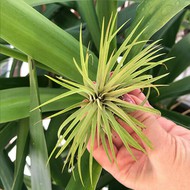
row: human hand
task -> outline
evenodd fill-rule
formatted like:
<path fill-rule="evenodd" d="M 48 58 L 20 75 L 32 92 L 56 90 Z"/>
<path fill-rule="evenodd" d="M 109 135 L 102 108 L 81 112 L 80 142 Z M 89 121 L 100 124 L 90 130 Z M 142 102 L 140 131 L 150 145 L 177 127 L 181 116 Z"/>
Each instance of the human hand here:
<path fill-rule="evenodd" d="M 144 133 L 152 143 L 154 149 L 151 149 L 141 142 L 138 137 L 130 127 L 125 124 L 122 120 L 118 119 L 118 122 L 144 147 L 147 152 L 147 154 L 133 148 L 131 148 L 135 157 L 136 157 L 137 161 L 134 160 L 128 152 L 116 132 L 113 131 L 113 140 L 118 167 L 115 162 L 110 162 L 101 144 L 98 146 L 97 142 L 95 142 L 93 153 L 94 157 L 100 165 L 117 179 L 121 183 L 127 187 L 137 190 L 190 190 L 190 131 L 177 125 L 171 121 L 163 117 L 140 111 L 137 111 L 130 114 L 144 124 L 147 128 L 143 130 Z M 135 90 L 125 97 L 127 101 L 135 103 L 139 105 L 145 98 L 144 94 L 139 90 Z M 144 106 L 150 106 L 148 102 Z M 90 141 L 87 148 L 89 148 Z"/>

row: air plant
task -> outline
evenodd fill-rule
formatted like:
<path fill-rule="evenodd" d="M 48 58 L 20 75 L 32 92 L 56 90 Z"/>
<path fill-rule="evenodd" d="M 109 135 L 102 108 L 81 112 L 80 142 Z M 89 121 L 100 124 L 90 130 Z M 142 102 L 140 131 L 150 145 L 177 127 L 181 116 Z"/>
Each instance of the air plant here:
<path fill-rule="evenodd" d="M 116 118 L 119 118 L 124 121 L 127 125 L 131 127 L 134 131 L 146 145 L 152 148 L 151 143 L 142 131 L 146 126 L 130 115 L 129 113 L 136 110 L 159 114 L 158 110 L 140 105 L 133 104 L 122 99 L 122 96 L 136 89 L 150 89 L 152 87 L 157 90 L 157 85 L 151 84 L 154 82 L 168 74 L 166 74 L 154 78 L 145 72 L 163 63 L 169 59 L 156 62 L 152 61 L 163 54 L 158 54 L 161 48 L 156 44 L 159 42 L 155 42 L 146 47 L 126 64 L 125 61 L 130 52 L 133 47 L 146 41 L 137 41 L 144 31 L 142 31 L 131 43 L 130 41 L 140 24 L 140 21 L 138 24 L 124 41 L 117 51 L 115 50 L 110 53 L 110 44 L 111 42 L 123 25 L 116 31 L 113 31 L 117 16 L 117 15 L 110 19 L 109 23 L 105 32 L 104 31 L 104 20 L 102 26 L 100 46 L 98 67 L 96 75 L 96 81 L 93 81 L 89 76 L 88 68 L 89 66 L 89 59 L 91 55 L 88 48 L 85 55 L 82 42 L 82 32 L 80 32 L 80 61 L 73 58 L 74 63 L 83 80 L 83 84 L 78 83 L 58 76 L 57 79 L 47 76 L 51 80 L 70 90 L 40 105 L 40 107 L 62 98 L 75 94 L 79 94 L 84 97 L 84 101 L 72 105 L 49 117 L 51 118 L 69 111 L 74 110 L 74 111 L 61 125 L 58 131 L 58 140 L 56 145 L 50 156 L 51 157 L 57 148 L 60 148 L 56 155 L 56 157 L 60 156 L 65 149 L 70 145 L 71 145 L 65 161 L 64 166 L 68 163 L 70 168 L 74 167 L 76 157 L 80 177 L 82 181 L 81 167 L 81 158 L 85 150 L 90 139 L 89 173 L 92 181 L 93 150 L 95 139 L 97 137 L 98 144 L 102 144 L 105 151 L 110 161 L 113 159 L 116 163 L 116 157 L 112 140 L 112 130 L 116 131 L 131 156 L 135 159 L 130 147 L 133 147 L 143 152 L 146 152 L 142 146 L 118 123 Z M 60 147 L 61 142 L 66 139 L 65 143 Z M 118 61 L 119 56 L 123 56 L 119 62 Z M 112 150 L 110 156 L 108 149 Z"/>

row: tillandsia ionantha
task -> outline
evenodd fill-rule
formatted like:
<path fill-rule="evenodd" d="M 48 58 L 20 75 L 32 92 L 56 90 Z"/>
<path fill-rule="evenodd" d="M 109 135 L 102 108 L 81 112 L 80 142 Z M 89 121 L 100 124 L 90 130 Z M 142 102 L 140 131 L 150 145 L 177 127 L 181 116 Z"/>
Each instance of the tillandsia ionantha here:
<path fill-rule="evenodd" d="M 157 45 L 158 41 L 153 43 L 146 47 L 126 64 L 125 61 L 131 50 L 135 46 L 146 41 L 137 41 L 144 31 L 143 31 L 130 43 L 131 39 L 135 33 L 140 23 L 139 23 L 124 41 L 117 51 L 115 49 L 110 55 L 110 43 L 123 26 L 122 26 L 114 32 L 114 26 L 116 22 L 117 15 L 110 19 L 109 23 L 105 32 L 104 31 L 104 20 L 102 26 L 100 45 L 98 67 L 96 75 L 96 81 L 93 81 L 89 76 L 88 68 L 89 66 L 89 59 L 91 55 L 89 49 L 84 55 L 84 51 L 82 41 L 82 33 L 80 30 L 80 60 L 72 59 L 83 80 L 83 85 L 61 77 L 54 78 L 47 76 L 51 80 L 68 89 L 68 91 L 40 105 L 40 107 L 62 98 L 78 93 L 83 96 L 85 101 L 74 104 L 49 117 L 51 118 L 69 111 L 74 109 L 74 111 L 61 125 L 58 131 L 58 140 L 56 145 L 50 156 L 50 158 L 58 147 L 59 147 L 56 157 L 60 156 L 65 149 L 71 144 L 69 151 L 65 160 L 64 167 L 67 163 L 71 169 L 74 165 L 76 156 L 77 160 L 78 169 L 81 180 L 82 180 L 81 168 L 81 158 L 85 150 L 90 139 L 89 173 L 92 181 L 93 149 L 96 137 L 99 144 L 101 143 L 110 161 L 113 159 L 116 163 L 116 157 L 112 140 L 112 130 L 116 131 L 130 154 L 135 159 L 130 147 L 133 147 L 143 152 L 146 152 L 142 146 L 118 123 L 116 118 L 119 118 L 124 121 L 127 125 L 131 127 L 144 143 L 151 147 L 151 143 L 142 131 L 141 129 L 146 127 L 136 119 L 129 114 L 131 111 L 140 110 L 144 112 L 159 113 L 156 109 L 134 104 L 125 101 L 120 97 L 136 89 L 149 89 L 153 87 L 157 90 L 157 85 L 151 84 L 154 82 L 165 76 L 165 75 L 158 76 L 153 78 L 151 74 L 146 74 L 147 71 L 163 63 L 169 59 L 156 62 L 152 60 L 162 55 L 157 53 L 162 49 Z M 61 142 L 66 139 L 65 143 L 60 147 Z M 119 62 L 118 61 L 119 56 L 123 56 Z M 108 149 L 112 150 L 110 156 Z"/>

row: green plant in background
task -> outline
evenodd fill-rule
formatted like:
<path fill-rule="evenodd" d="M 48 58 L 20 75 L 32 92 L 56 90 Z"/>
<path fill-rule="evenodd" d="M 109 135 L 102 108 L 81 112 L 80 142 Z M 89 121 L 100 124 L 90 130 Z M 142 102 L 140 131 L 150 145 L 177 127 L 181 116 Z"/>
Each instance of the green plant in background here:
<path fill-rule="evenodd" d="M 111 112 L 117 115 L 133 127 L 139 135 L 143 135 L 138 127 L 145 127 L 132 118 L 124 117 L 124 113 L 139 109 L 156 113 L 155 109 L 149 109 L 142 106 L 138 106 L 122 101 L 121 96 L 125 93 L 137 88 L 145 88 L 156 87 L 160 92 L 160 96 L 155 95 L 156 91 L 148 90 L 149 100 L 163 115 L 188 128 L 190 124 L 189 117 L 173 111 L 169 110 L 179 96 L 189 94 L 189 76 L 174 83 L 175 78 L 190 65 L 189 59 L 190 35 L 188 34 L 181 40 L 175 44 L 176 35 L 181 25 L 184 21 L 183 16 L 188 14 L 190 1 L 186 0 L 177 1 L 163 0 L 144 1 L 130 4 L 130 2 L 108 0 L 104 1 L 98 0 L 75 1 L 61 0 L 1 0 L 0 5 L 0 35 L 1 39 L 0 50 L 0 65 L 2 69 L 6 65 L 4 60 L 9 57 L 15 58 L 12 64 L 9 77 L 0 79 L 0 94 L 1 98 L 0 117 L 0 188 L 9 189 L 100 189 L 106 185 L 110 189 L 126 189 L 117 182 L 96 163 L 85 149 L 90 133 L 94 137 L 96 127 L 98 128 L 101 141 L 104 142 L 105 136 L 111 134 L 110 129 L 114 127 L 126 143 L 126 149 L 129 144 L 142 150 L 128 134 L 121 131 Z M 68 159 L 72 167 L 77 161 L 75 154 L 77 148 L 73 146 L 75 142 L 79 145 L 78 154 L 78 163 L 81 167 L 74 167 L 75 179 L 70 173 L 66 167 L 61 171 L 64 161 Z M 18 73 L 24 61 L 29 63 L 30 77 L 21 77 Z M 57 133 L 60 126 L 60 137 L 66 140 L 65 146 L 54 149 L 57 142 Z M 8 154 L 15 145 L 17 146 L 16 161 L 11 161 Z M 41 121 L 52 114 L 48 128 L 44 129 Z M 117 21 L 109 23 L 110 17 L 119 9 Z M 61 156 L 56 159 L 53 155 L 46 166 L 47 160 L 52 151 Z M 24 168 L 28 164 L 31 176 L 24 175 Z M 160 63 L 167 64 L 169 75 L 162 77 L 166 70 Z M 28 154 L 31 159 L 31 166 L 25 161 Z M 163 48 L 159 50 L 159 46 L 156 45 L 159 38 Z M 117 59 L 120 54 L 123 58 L 117 65 Z M 171 84 L 166 87 L 161 87 L 157 84 Z M 51 99 L 55 100 L 49 104 L 43 103 Z M 83 21 L 82 31 L 80 36 L 80 25 Z M 37 108 L 42 103 L 42 112 Z M 131 19 L 127 24 L 123 25 L 130 17 Z M 87 140 L 78 142 L 82 137 Z M 145 136 L 141 137 L 149 144 Z M 82 136 L 87 129 L 87 136 Z M 44 74 L 52 76 L 47 79 Z M 108 144 L 112 144 L 110 137 Z M 83 179 L 83 186 L 81 182 L 81 175 Z M 9 43 L 15 47 L 10 48 Z M 130 5 L 125 7 L 124 3 Z M 93 147 L 93 140 L 90 146 Z M 57 80 L 54 76 L 59 76 Z M 57 96 L 62 98 L 53 98 Z M 105 128 L 101 127 L 103 123 Z M 106 151 L 106 145 L 103 143 Z M 104 23 L 102 28 L 103 17 Z"/>

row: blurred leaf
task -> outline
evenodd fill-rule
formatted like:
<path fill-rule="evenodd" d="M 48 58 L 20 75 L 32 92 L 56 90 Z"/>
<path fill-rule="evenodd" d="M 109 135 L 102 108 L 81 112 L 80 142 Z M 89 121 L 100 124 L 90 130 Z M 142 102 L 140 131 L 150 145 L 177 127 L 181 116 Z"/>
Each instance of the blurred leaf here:
<path fill-rule="evenodd" d="M 160 94 L 161 95 L 157 96 L 155 91 L 154 90 L 152 94 L 151 92 L 150 101 L 154 103 L 156 102 L 160 102 L 158 101 L 169 98 L 176 98 L 186 94 L 190 93 L 190 76 L 189 76 L 187 77 L 186 77 L 178 81 L 174 82 L 170 84 L 168 85 L 170 86 L 160 87 L 158 88 L 160 93 Z"/>
<path fill-rule="evenodd" d="M 52 19 L 53 19 L 54 23 L 65 30 L 66 29 L 73 27 L 78 26 L 80 25 L 81 21 L 78 17 L 78 16 L 71 12 L 70 10 L 71 9 L 65 6 L 63 6 L 58 10 L 57 10 Z"/>
<path fill-rule="evenodd" d="M 19 61 L 15 59 L 13 59 L 12 63 L 9 65 L 11 65 L 9 73 L 9 77 L 13 77 L 15 74 L 16 76 L 20 75 L 21 71 L 22 61 Z"/>
<path fill-rule="evenodd" d="M 113 180 L 111 180 L 113 181 L 109 183 L 109 190 L 117 190 L 115 189 L 122 190 L 130 190 L 130 189 L 124 186 L 115 179 Z"/>
<path fill-rule="evenodd" d="M 99 50 L 100 40 L 100 29 L 97 16 L 96 14 L 94 2 L 93 0 L 89 0 L 85 1 L 78 1 L 77 4 L 81 15 L 85 22 L 86 22 L 94 43 L 97 49 L 98 50 Z"/>
<path fill-rule="evenodd" d="M 11 121 L 27 117 L 29 116 L 30 107 L 29 109 L 30 100 L 29 89 L 28 87 L 23 87 L 21 88 L 17 88 L 2 90 L 0 90 L 1 103 L 0 110 L 0 123 Z M 62 109 L 71 105 L 78 102 L 84 100 L 78 95 L 74 95 L 57 101 L 53 103 L 46 106 L 42 107 L 42 112 L 53 111 Z M 40 96 L 41 101 L 42 103 L 58 95 L 65 92 L 65 90 L 63 89 L 40 88 L 39 88 Z"/>
<path fill-rule="evenodd" d="M 1 152 L 4 148 L 14 136 L 16 136 L 17 131 L 18 127 L 18 123 L 16 122 L 9 122 L 11 123 L 6 123 L 4 127 L 0 129 L 0 150 Z"/>
<path fill-rule="evenodd" d="M 60 157 L 59 156 L 56 160 L 55 156 L 51 156 L 53 157 L 50 160 L 50 164 L 51 174 L 53 179 L 56 183 L 57 184 L 63 188 L 65 188 L 71 176 L 71 173 L 68 173 L 68 169 L 66 167 L 62 172 L 63 164 L 63 159 Z M 68 116 L 69 114 L 67 113 L 65 114 L 63 114 L 54 118 L 52 118 L 45 135 L 46 135 L 46 139 L 49 155 L 50 155 L 56 144 L 58 139 L 57 136 L 57 132 L 59 128 L 63 122 Z"/>
<path fill-rule="evenodd" d="M 79 44 L 77 40 L 54 24 L 31 7 L 24 2 L 20 0 L 15 1 L 11 0 L 1 0 L 1 2 L 3 9 L 1 9 L 1 19 L 3 18 L 7 22 L 1 22 L 1 30 L 0 37 L 7 41 L 15 47 L 31 57 L 35 60 L 45 65 L 54 70 L 61 75 L 63 75 L 73 80 L 82 81 L 82 77 L 77 70 L 73 62 L 73 56 L 76 60 L 80 60 L 79 51 Z M 93 55 L 93 64 L 89 64 L 90 76 L 95 79 L 95 71 L 97 67 L 97 58 Z"/>
<path fill-rule="evenodd" d="M 24 184 L 23 183 L 24 168 L 25 164 L 25 160 L 28 153 L 29 143 L 28 135 L 29 129 L 29 123 L 28 119 L 24 119 L 20 121 L 19 129 L 18 130 L 17 140 L 16 159 L 15 164 L 14 177 L 14 181 L 11 190 L 17 190 L 19 189 L 26 190 L 26 188 Z"/>
<path fill-rule="evenodd" d="M 112 13 L 114 17 L 115 14 L 117 9 L 117 1 L 110 0 L 106 0 L 102 1 L 103 0 L 97 0 L 96 3 L 96 10 L 99 22 L 99 26 L 102 27 L 102 22 L 104 17 L 105 21 L 105 26 L 109 25 L 108 24 L 110 19 L 110 17 Z M 104 27 L 106 28 L 108 27 Z"/>
<path fill-rule="evenodd" d="M 0 181 L 0 188 L 4 189 L 3 188 L 3 185 L 1 181 L 1 178 Z"/>
<path fill-rule="evenodd" d="M 28 87 L 29 85 L 29 77 L 14 77 L 10 78 L 0 78 L 0 90 L 12 88 L 19 87 Z M 48 86 L 48 83 L 49 79 L 48 81 L 47 77 L 42 76 L 38 76 L 39 85 L 40 87 L 44 87 Z"/>
<path fill-rule="evenodd" d="M 5 55 L 9 56 L 21 61 L 26 62 L 27 62 L 27 55 L 25 55 L 25 54 L 21 52 L 16 49 L 13 49 L 4 45 L 0 44 L 0 53 L 1 53 Z M 36 63 L 38 67 L 46 70 L 51 72 L 58 73 L 56 72 L 50 68 L 45 65 L 42 65 L 42 64 L 38 62 Z"/>
<path fill-rule="evenodd" d="M 0 123 L 0 130 L 3 130 L 4 127 L 7 127 L 5 126 L 9 123 Z"/>
<path fill-rule="evenodd" d="M 26 62 L 27 60 L 27 56 L 21 52 L 15 49 L 8 47 L 4 45 L 0 44 L 0 53 L 8 56 L 14 57 L 16 59 L 21 60 Z"/>
<path fill-rule="evenodd" d="M 52 190 L 65 190 L 65 189 L 59 186 L 53 184 L 52 186 Z"/>
<path fill-rule="evenodd" d="M 173 17 L 178 13 L 185 7 L 190 4 L 190 0 L 158 0 L 147 1 L 142 1 L 137 10 L 136 17 L 129 30 L 125 31 L 128 36 L 142 18 L 144 18 L 143 19 L 136 33 L 131 40 L 132 42 L 136 36 L 144 29 L 146 28 L 146 30 L 141 36 L 138 40 L 147 40 L 160 29 Z M 128 58 L 128 60 L 129 60 L 141 50 L 143 46 L 143 44 L 142 44 L 135 47 Z"/>
<path fill-rule="evenodd" d="M 169 47 L 171 48 L 175 43 L 176 37 L 179 30 L 179 28 L 181 24 L 181 22 L 186 11 L 184 8 L 182 11 L 181 11 L 176 15 L 165 25 L 157 32 L 155 33 L 151 39 L 152 40 L 157 41 L 155 40 L 163 39 L 159 42 L 164 46 Z"/>
<path fill-rule="evenodd" d="M 32 189 L 39 190 L 44 189 L 49 190 L 53 189 L 51 187 L 51 177 L 50 173 L 49 164 L 47 164 L 48 156 L 47 150 L 42 122 L 41 113 L 40 109 L 37 109 L 31 112 L 30 113 L 29 123 L 30 129 L 30 147 L 31 169 L 31 179 Z M 31 110 L 35 108 L 40 105 L 40 101 L 37 82 L 35 64 L 29 57 L 30 84 L 30 108 Z"/>
<path fill-rule="evenodd" d="M 137 3 L 135 3 L 125 8 L 118 12 L 118 18 L 117 23 L 118 27 L 117 25 L 118 28 L 127 21 L 128 21 L 125 25 L 119 32 L 120 33 L 124 32 L 125 29 L 129 27 L 134 19 L 136 14 L 136 10 L 139 4 Z"/>
<path fill-rule="evenodd" d="M 79 33 L 80 29 L 80 26 L 74 26 L 76 27 L 72 27 L 65 30 L 67 32 L 72 35 L 75 39 L 79 40 L 79 35 L 80 31 Z M 83 23 L 83 27 L 86 27 L 85 23 L 84 25 Z M 82 36 L 84 37 L 84 35 Z M 84 34 L 84 31 L 83 32 Z M 84 39 L 85 38 L 83 38 L 83 39 Z"/>
<path fill-rule="evenodd" d="M 118 7 L 123 6 L 123 4 L 127 1 L 125 0 L 118 0 L 118 6 L 117 4 Z"/>
<path fill-rule="evenodd" d="M 5 190 L 10 190 L 13 183 L 13 174 L 12 165 L 10 160 L 8 156 L 5 151 L 0 150 L 0 175 L 1 181 Z"/>
<path fill-rule="evenodd" d="M 56 4 L 48 4 L 50 5 L 46 5 L 45 9 L 42 13 L 44 16 L 50 19 L 52 19 L 50 18 L 54 19 L 52 18 L 57 11 L 58 11 L 61 6 L 62 5 Z"/>
<path fill-rule="evenodd" d="M 107 186 L 110 182 L 114 180 L 113 176 L 109 173 L 107 173 L 103 175 L 102 174 L 98 182 L 97 186 L 97 190 L 102 190 L 103 187 Z M 103 171 L 104 173 L 104 170 Z"/>
<path fill-rule="evenodd" d="M 82 29 L 83 45 L 87 46 L 86 47 L 88 46 L 90 41 L 88 40 L 91 40 L 90 35 L 90 34 L 86 25 L 86 23 L 83 23 L 82 25 Z M 79 26 L 75 26 L 67 29 L 65 31 L 72 35 L 75 39 L 79 40 L 80 29 L 80 25 L 77 25 Z"/>
<path fill-rule="evenodd" d="M 172 59 L 165 63 L 167 67 L 167 72 L 171 73 L 170 74 L 159 81 L 159 83 L 170 83 L 177 77 L 189 66 L 190 66 L 190 34 L 188 34 L 181 40 L 176 44 L 173 47 L 167 57 L 174 57 L 174 59 Z M 161 73 L 166 73 L 166 70 L 163 66 L 160 70 L 159 75 L 163 74 Z"/>
<path fill-rule="evenodd" d="M 41 12 L 39 12 L 47 18 L 51 20 L 52 19 L 53 19 L 54 14 L 58 11 L 61 6 L 60 4 L 49 4 L 45 5 L 39 6 L 41 8 Z"/>
<path fill-rule="evenodd" d="M 167 110 L 159 108 L 157 108 L 161 111 L 162 115 L 163 116 L 173 121 L 179 125 L 184 127 L 188 129 L 190 129 L 190 117 L 185 115 L 183 115 L 179 113 L 172 111 Z"/>
<path fill-rule="evenodd" d="M 0 44 L 8 44 L 6 41 L 1 38 L 0 39 Z M 0 5 L 1 7 L 1 3 Z"/>
<path fill-rule="evenodd" d="M 83 178 L 84 186 L 82 185 L 81 180 L 79 176 L 78 169 L 78 167 L 76 167 L 74 173 L 75 177 L 72 176 L 66 188 L 66 190 L 76 190 L 74 189 L 81 190 L 95 190 L 96 186 L 102 170 L 101 166 L 95 161 L 93 163 L 93 170 L 92 168 L 93 174 L 93 184 L 91 184 L 91 182 L 89 172 L 89 154 L 86 149 L 86 151 L 82 157 L 81 166 L 82 174 Z"/>
<path fill-rule="evenodd" d="M 28 189 L 28 190 L 32 190 L 31 187 L 31 176 L 24 175 L 24 182 Z"/>
<path fill-rule="evenodd" d="M 9 57 L 0 53 L 0 63 L 1 65 L 1 61 L 5 60 L 5 59 L 9 58 Z M 0 50 L 1 52 L 1 47 Z"/>
<path fill-rule="evenodd" d="M 105 23 L 104 31 L 106 31 L 111 15 L 112 15 L 112 19 L 114 17 L 117 11 L 117 1 L 109 0 L 97 0 L 96 3 L 96 10 L 99 22 L 100 29 L 102 26 L 102 22 L 104 17 Z M 110 53 L 115 49 L 117 49 L 116 38 L 116 36 L 115 36 L 110 46 Z M 117 22 L 114 27 L 114 30 L 112 31 L 116 31 L 117 27 Z"/>
<path fill-rule="evenodd" d="M 57 3 L 61 3 L 71 1 L 73 0 L 24 0 L 26 3 L 32 6 L 42 5 L 42 4 Z"/>

